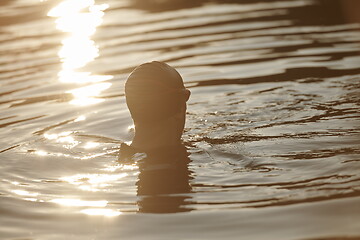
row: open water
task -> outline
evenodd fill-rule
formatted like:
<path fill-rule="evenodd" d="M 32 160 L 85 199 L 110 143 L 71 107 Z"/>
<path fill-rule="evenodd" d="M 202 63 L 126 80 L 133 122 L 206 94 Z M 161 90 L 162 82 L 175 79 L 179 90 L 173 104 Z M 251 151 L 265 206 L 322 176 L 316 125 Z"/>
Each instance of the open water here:
<path fill-rule="evenodd" d="M 262 0 L 190 0 L 101 0 L 0 0 L 0 239 L 50 240 L 77 239 L 272 239 L 280 240 L 343 239 L 360 239 L 360 92 L 360 47 L 359 0 Z M 135 66 L 151 60 L 163 61 L 176 68 L 182 75 L 186 85 L 192 92 L 188 107 L 186 127 L 183 138 L 190 154 L 188 164 L 175 170 L 159 170 L 154 174 L 141 171 L 137 163 L 125 164 L 118 161 L 119 144 L 132 140 L 132 122 L 124 100 L 124 81 Z"/>

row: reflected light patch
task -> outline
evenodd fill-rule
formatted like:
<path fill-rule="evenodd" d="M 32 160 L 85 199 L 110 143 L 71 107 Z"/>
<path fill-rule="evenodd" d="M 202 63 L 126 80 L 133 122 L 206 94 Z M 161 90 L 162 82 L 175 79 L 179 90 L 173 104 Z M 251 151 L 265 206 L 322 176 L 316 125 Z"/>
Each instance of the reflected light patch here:
<path fill-rule="evenodd" d="M 107 4 L 96 5 L 94 0 L 64 0 L 49 11 L 48 16 L 57 18 L 55 22 L 57 28 L 61 31 L 70 34 L 62 42 L 62 47 L 58 53 L 58 55 L 62 63 L 62 70 L 58 73 L 59 81 L 71 83 L 91 83 L 105 81 L 111 79 L 113 76 L 103 75 L 93 75 L 89 72 L 82 72 L 78 70 L 99 56 L 99 50 L 94 41 L 90 37 L 96 32 L 96 28 L 103 22 L 104 11 L 110 6 Z M 83 98 L 82 100 L 76 99 L 71 104 L 82 105 L 87 105 L 97 103 L 102 100 L 91 98 L 93 99 Z M 95 97 L 97 95 L 91 95 Z"/>
<path fill-rule="evenodd" d="M 62 137 L 58 138 L 57 142 L 62 143 L 68 143 L 75 144 L 79 142 L 77 141 L 75 141 L 73 137 L 69 136 L 65 136 L 67 137 Z"/>
<path fill-rule="evenodd" d="M 40 156 L 44 156 L 48 155 L 48 153 L 44 151 L 40 150 L 36 151 L 35 150 L 35 154 L 36 154 Z"/>
<path fill-rule="evenodd" d="M 93 178 L 89 179 L 88 183 L 89 182 L 91 184 L 99 184 L 107 182 L 111 182 L 122 178 L 128 175 L 129 174 L 123 173 L 121 174 L 116 174 L 112 175 L 106 174 L 100 174 Z"/>
<path fill-rule="evenodd" d="M 137 170 L 138 168 L 139 167 L 135 164 L 131 165 L 124 165 L 123 164 L 122 169 L 127 170 Z"/>
<path fill-rule="evenodd" d="M 39 200 L 36 198 L 24 198 L 24 200 L 29 201 L 36 202 Z"/>
<path fill-rule="evenodd" d="M 82 1 L 76 0 L 65 0 L 52 9 L 48 12 L 48 16 L 54 17 L 58 17 L 66 15 L 71 15 L 79 12 L 83 9 L 88 7 L 94 4 L 95 1 L 93 0 L 80 0 Z"/>
<path fill-rule="evenodd" d="M 69 131 L 65 131 L 67 132 L 63 132 L 58 134 L 49 134 L 45 133 L 43 136 L 47 139 L 52 140 L 58 139 L 60 137 L 64 137 L 68 136 L 73 132 Z"/>
<path fill-rule="evenodd" d="M 63 63 L 62 65 L 64 70 L 62 71 L 69 71 L 83 67 L 89 62 L 93 60 L 99 56 L 98 49 L 94 46 L 94 42 L 88 38 L 78 37 L 70 37 L 70 38 L 63 40 L 63 46 L 61 50 L 60 50 L 58 54 L 61 59 Z M 79 44 L 80 46 L 81 52 L 79 52 Z M 74 80 L 76 78 L 71 78 Z"/>
<path fill-rule="evenodd" d="M 85 119 L 87 118 L 83 115 L 80 116 L 73 121 L 76 122 L 87 120 Z"/>
<path fill-rule="evenodd" d="M 128 131 L 132 131 L 131 132 L 135 131 L 135 125 L 133 124 L 129 126 L 128 127 Z"/>
<path fill-rule="evenodd" d="M 63 70 L 59 72 L 58 75 L 60 81 L 66 83 L 93 83 L 100 82 L 112 79 L 113 77 L 114 76 L 106 75 L 91 75 L 91 73 L 89 72 L 78 72 L 70 70 Z"/>
<path fill-rule="evenodd" d="M 129 175 L 126 173 L 122 173 L 118 174 L 80 174 L 72 176 L 66 177 L 60 179 L 74 185 L 78 185 L 80 189 L 88 191 L 97 191 L 101 188 L 105 188 L 107 187 L 112 183 L 116 182 L 116 181 L 125 177 Z"/>
<path fill-rule="evenodd" d="M 88 86 L 76 89 L 69 91 L 70 94 L 71 92 L 74 96 L 79 98 L 84 97 L 95 96 L 99 95 L 102 91 L 107 89 L 113 84 L 109 83 L 97 83 L 99 84 L 95 84 Z"/>
<path fill-rule="evenodd" d="M 104 171 L 113 172 L 114 172 L 120 169 L 125 170 L 137 170 L 138 168 L 139 167 L 135 164 L 131 165 L 119 164 L 121 165 L 117 165 L 109 166 L 103 169 Z"/>
<path fill-rule="evenodd" d="M 108 153 L 104 152 L 106 153 L 102 153 L 94 154 L 90 155 L 81 157 L 78 159 L 85 160 L 86 160 L 94 158 L 105 155 Z"/>
<path fill-rule="evenodd" d="M 56 140 L 57 143 L 65 143 L 67 144 L 63 146 L 67 148 L 72 148 L 78 145 L 80 142 L 75 140 L 72 136 L 68 136 L 72 133 L 69 131 L 66 132 L 63 132 L 59 134 L 49 134 L 45 133 L 44 136 L 46 139 L 51 140 Z M 40 155 L 42 154 L 36 153 Z"/>
<path fill-rule="evenodd" d="M 85 106 L 92 105 L 100 103 L 104 101 L 103 99 L 99 99 L 90 97 L 82 97 L 84 98 L 75 99 L 69 102 L 71 103 L 69 104 L 81 106 Z"/>
<path fill-rule="evenodd" d="M 109 202 L 105 200 L 99 201 L 86 201 L 78 199 L 54 199 L 49 202 L 51 202 L 56 203 L 65 206 L 75 206 L 94 207 L 106 207 L 108 203 Z"/>
<path fill-rule="evenodd" d="M 115 172 L 116 171 L 122 167 L 121 165 L 117 165 L 115 166 L 109 166 L 103 169 L 105 171 L 111 172 Z"/>
<path fill-rule="evenodd" d="M 97 103 L 104 101 L 104 99 L 95 98 L 101 93 L 101 92 L 109 88 L 112 84 L 107 82 L 102 82 L 104 83 L 99 83 L 84 87 L 76 89 L 70 91 L 68 92 L 73 94 L 74 98 L 70 103 L 76 105 L 80 105 L 82 106 L 89 105 Z"/>
<path fill-rule="evenodd" d="M 58 134 L 44 134 L 44 136 L 46 139 L 53 140 L 58 138 Z"/>
<path fill-rule="evenodd" d="M 80 36 L 87 37 L 85 36 L 90 36 L 94 34 L 96 30 L 96 27 L 100 25 L 102 22 L 102 18 L 104 14 L 102 11 L 95 11 L 97 12 L 82 13 L 76 12 L 78 13 L 64 15 L 56 20 L 57 28 L 58 29 L 68 33 L 73 33 L 76 37 Z M 76 19 L 76 21 L 73 20 Z"/>
<path fill-rule="evenodd" d="M 35 197 L 39 195 L 39 193 L 33 193 L 23 190 L 12 190 L 12 192 L 18 195 L 24 196 Z"/>
<path fill-rule="evenodd" d="M 58 141 L 55 142 L 66 144 L 62 146 L 65 148 L 70 149 L 76 146 L 81 143 L 78 141 L 74 140 L 74 138 L 70 136 L 66 136 L 68 137 L 62 137 L 56 140 Z"/>
<path fill-rule="evenodd" d="M 99 143 L 95 142 L 87 142 L 85 146 L 83 147 L 87 149 L 94 148 L 100 145 Z"/>
<path fill-rule="evenodd" d="M 112 217 L 121 215 L 122 213 L 118 211 L 116 211 L 109 209 L 85 209 L 80 212 L 82 213 L 93 216 L 101 216 Z"/>
<path fill-rule="evenodd" d="M 80 189 L 84 191 L 95 192 L 99 191 L 99 189 L 94 187 L 90 185 L 83 185 L 79 186 L 79 190 Z"/>

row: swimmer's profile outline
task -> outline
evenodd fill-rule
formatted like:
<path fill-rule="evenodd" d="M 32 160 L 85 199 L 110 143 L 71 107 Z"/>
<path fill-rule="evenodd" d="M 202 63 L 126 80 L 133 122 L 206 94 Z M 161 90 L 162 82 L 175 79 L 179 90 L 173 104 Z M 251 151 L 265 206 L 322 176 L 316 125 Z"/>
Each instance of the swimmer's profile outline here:
<path fill-rule="evenodd" d="M 175 69 L 165 63 L 154 61 L 139 66 L 132 71 L 127 80 L 125 86 L 125 90 L 126 102 L 133 120 L 135 129 L 133 140 L 130 145 L 122 143 L 120 148 L 119 161 L 122 162 L 134 161 L 136 157 L 136 153 L 145 153 L 145 157 L 137 159 L 139 170 L 138 180 L 136 184 L 138 200 L 137 203 L 139 212 L 144 213 L 170 213 L 191 211 L 192 209 L 186 205 L 191 205 L 191 201 L 189 195 L 192 191 L 189 182 L 191 178 L 191 172 L 188 168 L 189 156 L 185 147 L 180 140 L 184 129 L 186 114 L 186 103 L 190 96 L 190 91 L 185 88 L 182 77 Z"/>
<path fill-rule="evenodd" d="M 186 103 L 190 96 L 190 91 L 185 88 L 181 75 L 173 68 L 166 63 L 155 61 L 141 64 L 132 71 L 127 79 L 125 86 L 125 92 L 126 102 L 133 120 L 135 129 L 135 133 L 132 141 L 130 145 L 123 143 L 120 148 L 119 160 L 129 159 L 136 153 L 140 152 L 152 155 L 158 153 L 162 155 L 176 151 L 180 148 L 182 148 L 181 139 L 185 124 L 186 114 Z"/>

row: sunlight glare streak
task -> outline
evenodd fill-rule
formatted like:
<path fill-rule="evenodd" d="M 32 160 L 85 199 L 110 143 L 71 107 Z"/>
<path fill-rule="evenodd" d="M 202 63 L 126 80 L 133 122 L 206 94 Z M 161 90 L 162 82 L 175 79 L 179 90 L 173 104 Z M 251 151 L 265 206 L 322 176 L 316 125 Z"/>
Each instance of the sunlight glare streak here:
<path fill-rule="evenodd" d="M 86 149 L 94 148 L 100 145 L 100 143 L 94 142 L 87 142 L 85 146 L 83 147 Z"/>
<path fill-rule="evenodd" d="M 77 122 L 86 120 L 86 116 L 82 115 L 80 116 L 73 121 L 76 122 Z"/>
<path fill-rule="evenodd" d="M 64 77 L 63 71 L 71 71 L 85 66 L 89 62 L 93 60 L 99 56 L 98 48 L 94 47 L 94 41 L 91 40 L 85 37 L 76 37 L 72 36 L 72 37 L 66 39 L 62 41 L 63 46 L 57 55 L 62 59 L 63 65 L 63 70 L 61 73 Z M 75 50 L 79 47 L 79 43 L 81 43 L 81 53 Z M 65 72 L 69 77 L 69 72 Z"/>
<path fill-rule="evenodd" d="M 46 139 L 51 140 L 56 140 L 57 143 L 67 143 L 67 144 L 63 146 L 66 148 L 72 148 L 80 144 L 80 142 L 75 140 L 72 136 L 68 136 L 72 133 L 69 131 L 65 132 L 63 132 L 59 134 L 49 134 L 45 133 L 44 136 Z M 40 155 L 41 155 L 41 153 L 37 153 Z"/>
<path fill-rule="evenodd" d="M 58 138 L 58 135 L 56 134 L 46 134 L 45 132 L 44 137 L 49 140 L 54 140 Z"/>
<path fill-rule="evenodd" d="M 91 184 L 99 184 L 107 182 L 111 182 L 122 178 L 128 175 L 129 174 L 123 173 L 119 174 L 112 175 L 104 174 L 100 174 L 96 176 L 98 177 L 93 178 L 88 181 Z"/>
<path fill-rule="evenodd" d="M 94 158 L 108 154 L 105 152 L 104 153 L 100 153 L 94 154 L 89 155 L 78 158 L 78 159 L 85 160 L 91 159 Z"/>
<path fill-rule="evenodd" d="M 24 196 L 35 197 L 39 195 L 39 193 L 33 193 L 23 190 L 12 190 L 12 192 L 18 195 Z"/>
<path fill-rule="evenodd" d="M 107 187 L 111 184 L 109 183 L 114 183 L 117 181 L 129 175 L 126 173 L 121 173 L 119 174 L 78 174 L 73 176 L 65 177 L 61 178 L 61 180 L 65 181 L 71 184 L 79 186 L 80 189 L 88 191 L 97 191 L 100 189 L 98 188 L 103 188 Z"/>
<path fill-rule="evenodd" d="M 91 73 L 89 72 L 76 72 L 72 70 L 68 70 L 64 69 L 58 73 L 59 80 L 62 82 L 67 83 L 93 83 L 100 82 L 112 79 L 113 77 L 109 75 L 91 75 Z"/>
<path fill-rule="evenodd" d="M 55 7 L 49 11 L 48 16 L 56 17 L 60 17 L 66 15 L 70 15 L 75 14 L 81 11 L 81 10 L 94 4 L 96 2 L 93 0 L 80 0 L 82 1 L 76 0 L 65 0 Z"/>
<path fill-rule="evenodd" d="M 102 216 L 111 217 L 118 216 L 122 214 L 122 212 L 116 211 L 109 209 L 85 209 L 80 212 L 82 213 L 93 216 Z"/>
<path fill-rule="evenodd" d="M 97 83 L 99 84 L 95 84 L 84 87 L 78 88 L 67 92 L 74 94 L 72 95 L 74 95 L 79 98 L 85 97 L 94 96 L 98 95 L 101 91 L 108 89 L 112 84 L 110 83 Z"/>
<path fill-rule="evenodd" d="M 57 140 L 57 142 L 62 143 L 67 143 L 76 144 L 80 142 L 74 140 L 74 138 L 70 136 L 65 136 L 67 137 L 62 137 Z"/>
<path fill-rule="evenodd" d="M 138 168 L 139 167 L 135 164 L 130 165 L 128 164 L 119 164 L 121 165 L 116 165 L 108 166 L 102 170 L 105 170 L 103 171 L 114 172 L 120 169 L 124 170 L 128 170 L 132 171 L 133 170 L 137 170 Z"/>
<path fill-rule="evenodd" d="M 64 131 L 66 132 L 62 132 L 58 134 L 50 134 L 46 133 L 45 132 L 44 137 L 49 140 L 54 140 L 59 138 L 60 137 L 65 137 L 69 136 L 72 132 L 70 131 Z"/>
<path fill-rule="evenodd" d="M 74 95 L 75 99 L 70 102 L 71 104 L 78 105 L 87 105 L 104 101 L 104 99 L 95 98 L 94 96 L 98 96 L 101 92 L 109 88 L 112 84 L 110 83 L 105 82 L 103 83 L 99 83 L 75 89 L 68 91 L 68 93 L 72 93 Z"/>
<path fill-rule="evenodd" d="M 44 156 L 48 155 L 48 153 L 44 151 L 40 150 L 39 150 L 34 153 L 40 156 Z"/>
<path fill-rule="evenodd" d="M 33 202 L 37 202 L 39 200 L 36 198 L 24 198 L 24 200 Z"/>
<path fill-rule="evenodd" d="M 80 84 L 101 82 L 109 80 L 113 78 L 113 76 L 107 75 L 94 75 L 90 72 L 79 72 L 78 70 L 85 66 L 99 56 L 99 50 L 94 41 L 90 37 L 96 32 L 96 28 L 103 22 L 104 11 L 110 6 L 106 4 L 95 5 L 95 0 L 64 0 L 49 11 L 48 16 L 57 18 L 55 22 L 57 29 L 69 34 L 67 38 L 62 41 L 62 47 L 58 53 L 62 63 L 62 70 L 58 73 L 59 81 L 66 83 L 78 83 Z M 100 92 L 111 86 L 110 82 L 107 87 L 95 92 L 89 93 L 84 97 L 83 93 L 78 95 L 74 94 L 75 99 L 69 103 L 82 106 L 98 103 L 104 100 L 95 97 L 100 94 Z M 79 90 L 73 90 L 76 92 Z"/>
<path fill-rule="evenodd" d="M 41 194 L 34 192 L 29 192 L 25 190 L 11 190 L 11 192 L 12 192 L 22 197 L 23 197 L 22 200 L 36 202 L 40 200 L 37 197 Z"/>
<path fill-rule="evenodd" d="M 86 201 L 78 199 L 54 199 L 49 202 L 51 202 L 56 203 L 65 206 L 74 206 L 93 207 L 106 207 L 108 203 L 109 202 L 105 200 L 95 201 Z"/>

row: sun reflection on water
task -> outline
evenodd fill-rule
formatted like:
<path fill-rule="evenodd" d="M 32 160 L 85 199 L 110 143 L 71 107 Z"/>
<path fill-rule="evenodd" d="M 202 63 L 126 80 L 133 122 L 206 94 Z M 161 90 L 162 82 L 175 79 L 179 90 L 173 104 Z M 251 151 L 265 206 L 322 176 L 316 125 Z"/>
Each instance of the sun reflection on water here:
<path fill-rule="evenodd" d="M 69 91 L 69 93 L 71 93 L 76 97 L 69 103 L 76 105 L 83 105 L 81 106 L 89 105 L 97 103 L 104 101 L 104 99 L 96 98 L 101 92 L 109 88 L 112 84 L 107 82 L 102 82 L 104 83 L 99 83 L 84 87 L 79 88 Z"/>
<path fill-rule="evenodd" d="M 109 209 L 85 209 L 81 211 L 82 213 L 93 216 L 102 216 L 111 217 L 118 216 L 122 214 L 122 212 L 116 211 Z"/>
<path fill-rule="evenodd" d="M 26 196 L 35 197 L 39 195 L 39 193 L 35 193 L 29 192 L 25 190 L 12 190 L 12 192 L 18 195 L 22 196 Z"/>
<path fill-rule="evenodd" d="M 49 202 L 51 202 L 56 203 L 65 206 L 75 206 L 94 207 L 106 207 L 108 203 L 109 202 L 105 200 L 95 201 L 86 201 L 78 199 L 54 199 Z"/>
<path fill-rule="evenodd" d="M 82 115 L 80 116 L 73 121 L 76 122 L 77 122 L 86 120 L 86 116 Z"/>
<path fill-rule="evenodd" d="M 126 173 L 121 173 L 117 174 L 79 174 L 72 176 L 64 177 L 60 179 L 76 186 L 77 184 L 78 188 L 87 191 L 91 191 L 95 192 L 108 187 L 108 186 L 125 177 L 129 175 Z"/>
<path fill-rule="evenodd" d="M 46 133 L 45 132 L 44 137 L 49 140 L 53 140 L 57 139 L 61 137 L 66 137 L 68 136 L 73 132 L 69 131 L 64 131 L 66 132 L 62 132 L 58 134 L 50 134 Z"/>
<path fill-rule="evenodd" d="M 36 151 L 35 150 L 35 154 L 36 154 L 40 156 L 46 156 L 49 154 L 47 152 L 40 150 Z"/>
<path fill-rule="evenodd" d="M 64 148 L 71 149 L 81 143 L 73 138 L 75 137 L 73 137 L 69 135 L 73 132 L 66 131 L 68 132 L 63 132 L 59 134 L 49 134 L 45 133 L 44 136 L 46 139 L 50 140 L 54 140 L 58 143 L 62 143 Z"/>
<path fill-rule="evenodd" d="M 86 149 L 94 148 L 100 145 L 100 143 L 94 142 L 87 142 L 85 146 L 83 147 Z"/>
<path fill-rule="evenodd" d="M 94 201 L 87 201 L 79 199 L 54 199 L 49 202 L 51 202 L 67 207 L 95 207 L 97 208 L 84 209 L 80 211 L 82 213 L 93 216 L 102 216 L 111 217 L 118 216 L 122 214 L 122 212 L 104 208 L 108 205 L 108 201 L 104 200 Z"/>
<path fill-rule="evenodd" d="M 10 191 L 16 194 L 16 195 L 21 196 L 23 200 L 35 202 L 40 200 L 37 198 L 39 195 L 39 193 L 35 192 L 30 192 L 25 190 L 21 190 L 15 189 L 16 190 L 12 190 Z"/>
<path fill-rule="evenodd" d="M 78 70 L 99 56 L 99 50 L 95 43 L 90 37 L 96 32 L 96 28 L 102 23 L 104 12 L 109 6 L 105 4 L 96 5 L 94 0 L 64 0 L 48 12 L 48 16 L 57 18 L 55 22 L 57 28 L 61 31 L 69 34 L 62 42 L 62 46 L 58 53 L 59 57 L 62 62 L 62 68 L 58 75 L 60 82 L 85 84 L 83 83 L 98 83 L 82 88 L 77 89 L 70 91 L 74 96 L 74 100 L 70 103 L 77 105 L 89 105 L 101 102 L 102 100 L 96 97 L 104 90 L 110 87 L 112 83 L 99 83 L 111 79 L 113 76 L 105 75 L 94 75 L 90 72 L 82 72 Z"/>

